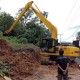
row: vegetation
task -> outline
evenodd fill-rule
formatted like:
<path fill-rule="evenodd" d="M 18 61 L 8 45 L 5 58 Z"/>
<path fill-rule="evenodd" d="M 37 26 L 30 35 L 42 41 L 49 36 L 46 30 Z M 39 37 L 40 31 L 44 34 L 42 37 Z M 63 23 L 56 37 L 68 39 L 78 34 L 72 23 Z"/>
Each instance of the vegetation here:
<path fill-rule="evenodd" d="M 78 32 L 77 32 L 76 36 L 77 34 L 76 39 L 79 40 L 80 40 L 80 31 Z"/>
<path fill-rule="evenodd" d="M 41 42 L 42 38 L 45 38 L 49 36 L 50 38 L 50 33 L 48 29 L 46 29 L 45 25 L 38 19 L 39 18 L 35 16 L 31 10 L 28 10 L 24 15 L 21 20 L 20 19 L 18 23 L 15 27 L 10 33 L 7 37 L 5 37 L 1 34 L 4 34 L 2 33 L 9 29 L 12 24 L 13 24 L 16 19 L 17 18 L 14 18 L 9 14 L 5 12 L 0 12 L 0 32 L 1 30 L 0 34 L 0 38 L 6 39 L 9 43 L 10 41 L 14 44 L 28 44 L 26 43 L 38 44 L 40 40 Z M 43 12 L 43 13 L 46 18 L 48 14 L 46 13 L 48 12 Z M 22 10 L 21 8 L 18 12 L 17 17 L 19 15 Z"/>

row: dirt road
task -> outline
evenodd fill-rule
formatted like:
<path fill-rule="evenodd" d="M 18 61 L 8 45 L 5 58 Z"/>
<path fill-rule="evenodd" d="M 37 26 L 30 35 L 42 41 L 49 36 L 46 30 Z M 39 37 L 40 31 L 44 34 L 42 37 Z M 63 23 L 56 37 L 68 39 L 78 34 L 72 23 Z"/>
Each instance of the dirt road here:
<path fill-rule="evenodd" d="M 22 80 L 57 80 L 57 67 L 52 65 L 53 66 L 48 66 L 42 65 L 37 69 L 39 70 L 32 75 L 33 76 L 29 76 L 26 78 Z M 72 64 L 69 68 L 69 80 L 80 80 L 80 70 L 77 66 L 73 65 Z"/>

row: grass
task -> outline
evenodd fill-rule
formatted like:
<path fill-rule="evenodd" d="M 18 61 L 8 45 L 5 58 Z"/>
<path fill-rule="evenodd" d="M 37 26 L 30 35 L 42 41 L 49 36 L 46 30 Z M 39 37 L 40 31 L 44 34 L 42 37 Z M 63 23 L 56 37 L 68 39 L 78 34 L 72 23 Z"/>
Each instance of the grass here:
<path fill-rule="evenodd" d="M 11 45 L 13 48 L 18 48 L 25 47 L 34 48 L 34 45 L 29 43 L 24 44 L 22 43 L 18 43 L 17 40 L 20 40 L 15 37 L 6 37 L 2 36 L 1 38 L 0 36 L 0 39 L 6 40 L 10 46 Z"/>

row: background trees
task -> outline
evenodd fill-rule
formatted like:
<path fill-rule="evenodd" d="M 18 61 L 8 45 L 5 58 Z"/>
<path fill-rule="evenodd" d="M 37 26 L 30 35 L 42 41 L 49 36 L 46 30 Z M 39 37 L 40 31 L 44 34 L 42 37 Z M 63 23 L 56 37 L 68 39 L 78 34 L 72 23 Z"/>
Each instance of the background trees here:
<path fill-rule="evenodd" d="M 11 15 L 4 12 L 1 12 L 0 15 L 0 30 L 4 32 L 5 31 L 11 26 L 14 21 L 14 18 L 11 16 L 9 16 Z"/>
<path fill-rule="evenodd" d="M 80 30 L 78 33 L 77 31 L 76 38 L 78 40 L 80 40 Z"/>
<path fill-rule="evenodd" d="M 26 38 L 29 43 L 34 43 L 34 44 L 41 40 L 43 38 L 45 38 L 49 36 L 50 38 L 50 34 L 48 33 L 50 33 L 48 29 L 45 27 L 44 23 L 42 23 L 42 21 L 35 15 L 33 11 L 29 9 L 29 11 L 28 9 L 26 13 L 25 11 L 25 13 L 19 22 L 22 24 L 25 29 L 24 33 L 18 36 L 18 38 L 24 37 L 25 38 Z M 48 13 L 44 11 L 43 14 L 46 18 L 48 15 Z M 22 8 L 18 11 L 17 16 L 18 16 L 22 10 Z"/>
<path fill-rule="evenodd" d="M 48 33 L 50 33 L 48 29 L 45 27 L 44 23 L 41 23 L 43 22 L 39 19 L 38 18 L 34 13 L 32 13 L 34 12 L 29 9 L 23 16 L 21 19 L 20 21 L 19 19 L 19 22 L 11 32 L 8 36 L 11 37 L 9 36 L 17 37 L 19 41 L 17 42 L 20 42 L 24 41 L 25 44 L 26 42 L 35 44 L 39 42 L 39 40 L 40 42 L 42 38 L 50 37 L 50 34 Z M 0 12 L 0 29 L 3 33 L 4 32 L 9 29 L 20 13 L 22 10 L 23 9 L 20 9 L 17 14 L 16 17 L 16 18 L 14 18 L 9 14 L 8 14 L 5 12 Z M 46 18 L 48 15 L 48 13 L 44 11 L 43 14 Z"/>
<path fill-rule="evenodd" d="M 4 32 L 9 29 L 15 20 L 11 15 L 5 12 L 1 12 L 0 15 L 0 29 L 3 33 Z M 15 27 L 11 32 L 9 35 L 10 36 L 17 36 L 21 33 L 23 29 L 21 28 L 23 28 L 22 25 L 23 24 L 18 23 Z"/>

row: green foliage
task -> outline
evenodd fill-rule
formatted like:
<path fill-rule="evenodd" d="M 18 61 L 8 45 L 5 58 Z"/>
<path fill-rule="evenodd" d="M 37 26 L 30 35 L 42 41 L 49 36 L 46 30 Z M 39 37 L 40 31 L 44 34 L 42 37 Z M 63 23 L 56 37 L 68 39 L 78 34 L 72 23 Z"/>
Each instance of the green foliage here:
<path fill-rule="evenodd" d="M 24 26 L 20 23 L 19 23 L 15 26 L 14 30 L 12 30 L 10 34 L 9 35 L 9 36 L 13 36 L 16 37 L 24 33 L 25 29 L 25 27 L 22 27 Z"/>
<path fill-rule="evenodd" d="M 7 31 L 11 26 L 14 22 L 15 21 L 13 17 L 9 14 L 8 14 L 5 12 L 1 12 L 0 15 L 0 30 L 3 32 Z M 22 23 L 19 22 L 15 27 L 10 33 L 9 36 L 17 36 L 23 33 L 25 28 L 23 27 Z"/>
<path fill-rule="evenodd" d="M 4 35 L 2 34 L 4 33 L 0 32 L 0 38 Z"/>
<path fill-rule="evenodd" d="M 0 72 L 0 76 L 3 77 L 5 75 L 1 69 Z"/>
<path fill-rule="evenodd" d="M 6 37 L 6 40 L 14 43 L 15 42 L 17 41 L 17 37 L 9 36 L 11 37 Z"/>
<path fill-rule="evenodd" d="M 23 44 L 27 44 L 28 43 L 26 38 L 21 38 L 16 40 L 18 41 L 16 42 Z"/>
<path fill-rule="evenodd" d="M 11 16 L 9 16 L 11 15 L 4 12 L 1 12 L 0 15 L 0 29 L 3 33 L 4 32 L 8 29 L 9 29 L 9 28 L 12 24 L 14 22 L 14 18 Z"/>
<path fill-rule="evenodd" d="M 0 61 L 0 76 L 3 77 L 7 74 L 4 74 L 9 72 L 9 69 L 7 65 L 6 67 L 4 62 L 3 64 L 3 61 Z"/>
<path fill-rule="evenodd" d="M 26 14 L 25 12 L 25 14 L 19 22 L 15 27 L 10 33 L 8 36 L 10 37 L 7 37 L 7 40 L 11 41 L 14 45 L 15 41 L 17 43 L 25 44 L 26 43 L 31 43 L 35 44 L 42 40 L 42 38 L 47 38 L 45 37 L 49 36 L 47 30 L 44 26 L 45 25 L 41 25 L 44 24 L 39 22 L 40 20 L 39 21 L 37 16 L 36 18 L 31 10 L 28 10 Z M 15 20 L 14 19 L 11 15 L 4 12 L 1 12 L 0 15 L 0 29 L 3 33 L 4 32 L 9 29 L 12 24 L 13 24 Z M 44 12 L 44 14 L 47 18 L 46 12 Z M 2 34 L 0 34 L 0 38 L 2 36 L 3 38 Z"/>
<path fill-rule="evenodd" d="M 23 26 L 27 27 L 27 23 L 32 21 L 33 15 L 33 11 L 30 9 L 28 9 L 23 16 L 20 21 L 20 24 L 21 22 Z M 23 8 L 22 8 L 18 11 L 17 18 L 18 16 L 22 11 Z"/>
<path fill-rule="evenodd" d="M 31 43 L 35 44 L 43 38 L 46 37 L 45 31 L 46 29 L 36 24 L 31 24 L 33 25 L 28 25 L 27 29 L 25 30 L 24 34 L 19 35 L 18 38 L 26 38 L 27 39 L 28 43 Z"/>
<path fill-rule="evenodd" d="M 76 39 L 80 40 L 80 31 L 78 32 L 77 32 L 76 36 L 77 34 Z"/>

